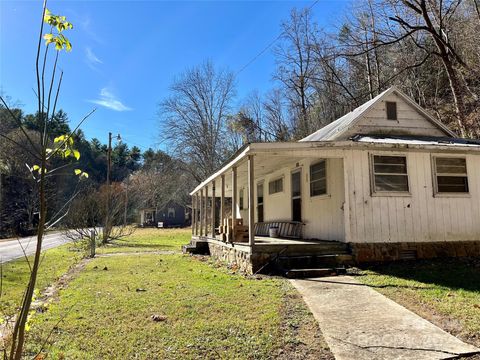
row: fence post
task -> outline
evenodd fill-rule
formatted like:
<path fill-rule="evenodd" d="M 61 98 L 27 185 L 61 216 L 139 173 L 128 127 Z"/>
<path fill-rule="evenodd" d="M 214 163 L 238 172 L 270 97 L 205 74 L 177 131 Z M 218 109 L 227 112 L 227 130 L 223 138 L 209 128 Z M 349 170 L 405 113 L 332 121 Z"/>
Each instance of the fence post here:
<path fill-rule="evenodd" d="M 91 230 L 90 233 L 90 257 L 93 258 L 95 257 L 96 249 L 96 243 L 95 234 L 95 230 Z"/>

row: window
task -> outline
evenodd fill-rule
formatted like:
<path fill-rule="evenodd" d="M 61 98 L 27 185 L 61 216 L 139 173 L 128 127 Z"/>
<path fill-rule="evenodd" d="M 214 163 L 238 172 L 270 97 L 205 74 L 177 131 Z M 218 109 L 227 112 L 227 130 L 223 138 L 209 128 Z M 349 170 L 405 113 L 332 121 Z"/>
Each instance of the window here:
<path fill-rule="evenodd" d="M 263 182 L 257 184 L 257 216 L 258 222 L 263 222 L 264 220 L 264 196 L 263 192 L 264 184 Z"/>
<path fill-rule="evenodd" d="M 244 208 L 244 189 L 242 189 L 244 188 L 240 189 L 239 194 L 239 204 L 240 210 L 243 210 Z"/>
<path fill-rule="evenodd" d="M 283 192 L 283 178 L 280 178 L 269 182 L 269 195 L 281 192 Z"/>
<path fill-rule="evenodd" d="M 444 158 L 438 157 L 434 157 L 435 167 L 435 171 L 436 193 L 469 193 L 466 163 L 466 158 L 458 158 L 448 157 Z"/>
<path fill-rule="evenodd" d="M 168 208 L 168 218 L 175 218 L 175 209 L 173 208 Z"/>
<path fill-rule="evenodd" d="M 387 120 L 397 120 L 397 103 L 395 102 L 388 102 L 387 100 L 386 105 Z"/>
<path fill-rule="evenodd" d="M 385 156 L 373 155 L 373 192 L 409 192 L 406 157 L 404 156 Z"/>
<path fill-rule="evenodd" d="M 326 162 L 327 161 L 323 160 L 317 163 L 310 166 L 310 197 L 321 195 L 325 195 L 327 193 L 326 170 Z"/>
<path fill-rule="evenodd" d="M 147 223 L 154 222 L 154 212 L 152 211 L 145 211 L 145 217 L 144 221 Z"/>

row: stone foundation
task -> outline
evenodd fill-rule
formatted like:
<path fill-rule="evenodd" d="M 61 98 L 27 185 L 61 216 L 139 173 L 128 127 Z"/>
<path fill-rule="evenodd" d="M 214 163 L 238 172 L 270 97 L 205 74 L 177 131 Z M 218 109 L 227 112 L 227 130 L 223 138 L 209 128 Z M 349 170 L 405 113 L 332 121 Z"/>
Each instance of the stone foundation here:
<path fill-rule="evenodd" d="M 451 257 L 480 257 L 480 241 L 456 241 L 454 242 L 432 242 L 414 243 L 410 242 L 394 243 L 349 243 L 355 263 L 383 262 L 403 260 L 440 258 Z"/>
<path fill-rule="evenodd" d="M 270 260 L 271 254 L 266 253 L 252 254 L 234 247 L 230 247 L 220 244 L 209 242 L 208 245 L 211 256 L 215 259 L 225 263 L 231 266 L 236 265 L 241 272 L 251 275 L 255 273 L 261 269 Z"/>

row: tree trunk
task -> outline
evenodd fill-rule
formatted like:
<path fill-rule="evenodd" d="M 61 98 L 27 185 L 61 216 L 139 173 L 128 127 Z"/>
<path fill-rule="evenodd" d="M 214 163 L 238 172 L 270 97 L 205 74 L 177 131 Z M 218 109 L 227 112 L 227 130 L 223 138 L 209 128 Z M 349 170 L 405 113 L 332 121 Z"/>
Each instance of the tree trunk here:
<path fill-rule="evenodd" d="M 18 320 L 16 321 L 12 339 L 12 343 L 10 355 L 10 360 L 20 360 L 22 357 L 25 338 L 25 329 L 36 283 L 38 272 L 44 232 L 45 222 L 47 209 L 46 208 L 45 185 L 46 153 L 43 149 L 41 166 L 42 172 L 40 178 L 39 196 L 40 202 L 40 215 L 37 233 L 37 242 L 34 260 L 29 281 L 23 300 L 21 309 Z"/>

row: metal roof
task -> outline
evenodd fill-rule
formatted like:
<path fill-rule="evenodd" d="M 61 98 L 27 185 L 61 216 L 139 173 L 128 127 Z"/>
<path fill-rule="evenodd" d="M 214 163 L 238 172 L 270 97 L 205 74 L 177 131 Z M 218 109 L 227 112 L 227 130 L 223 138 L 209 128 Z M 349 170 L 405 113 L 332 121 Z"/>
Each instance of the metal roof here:
<path fill-rule="evenodd" d="M 456 135 L 444 125 L 429 114 L 419 105 L 417 103 L 394 86 L 393 86 L 357 108 L 315 132 L 300 140 L 300 142 L 315 141 L 330 141 L 337 140 L 343 133 L 352 128 L 355 123 L 360 120 L 367 111 L 375 104 L 390 93 L 394 92 L 402 98 L 424 116 L 428 120 L 446 133 L 451 136 L 455 136 Z"/>

